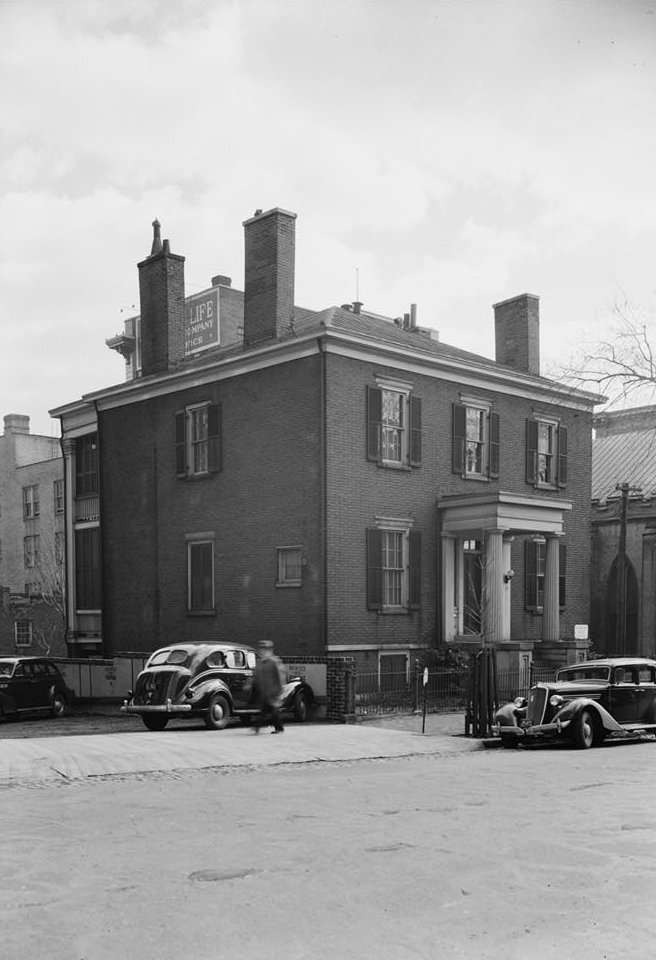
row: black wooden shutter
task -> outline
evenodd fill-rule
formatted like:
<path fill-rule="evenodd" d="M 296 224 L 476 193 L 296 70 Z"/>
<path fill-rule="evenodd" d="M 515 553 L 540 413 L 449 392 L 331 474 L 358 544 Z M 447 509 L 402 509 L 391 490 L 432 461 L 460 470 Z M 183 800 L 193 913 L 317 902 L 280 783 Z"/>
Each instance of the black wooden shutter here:
<path fill-rule="evenodd" d="M 381 454 L 382 399 L 382 389 L 369 386 L 367 388 L 367 459 L 379 462 Z"/>
<path fill-rule="evenodd" d="M 369 609 L 378 610 L 382 609 L 382 535 L 380 530 L 376 528 L 369 528 L 367 532 L 367 604 Z"/>
<path fill-rule="evenodd" d="M 421 464 L 422 452 L 422 432 L 421 409 L 421 399 L 412 395 L 411 394 L 409 407 L 410 417 L 410 466 L 418 466 Z"/>
<path fill-rule="evenodd" d="M 489 476 L 495 478 L 499 478 L 500 462 L 500 419 L 498 413 L 491 412 L 489 415 Z"/>
<path fill-rule="evenodd" d="M 186 416 L 184 412 L 175 413 L 175 444 L 176 466 L 176 473 L 178 477 L 184 477 L 186 474 Z"/>
<path fill-rule="evenodd" d="M 526 483 L 537 484 L 538 437 L 538 421 L 531 419 L 527 419 L 526 424 Z"/>
<path fill-rule="evenodd" d="M 537 606 L 537 556 L 539 547 L 538 543 L 532 540 L 525 540 L 525 604 L 528 609 L 535 609 Z"/>
<path fill-rule="evenodd" d="M 213 473 L 221 470 L 221 409 L 219 404 L 210 404 L 208 408 L 208 459 L 209 471 Z"/>
<path fill-rule="evenodd" d="M 559 605 L 562 609 L 566 604 L 566 545 L 562 540 L 559 544 Z"/>
<path fill-rule="evenodd" d="M 421 534 L 419 531 L 411 530 L 409 536 L 409 605 L 411 609 L 419 609 L 421 601 Z"/>
<path fill-rule="evenodd" d="M 558 430 L 558 487 L 566 487 L 568 480 L 568 432 L 566 427 L 561 424 Z"/>
<path fill-rule="evenodd" d="M 465 450 L 466 428 L 466 408 L 463 404 L 454 403 L 452 407 L 452 472 L 463 475 L 465 470 Z"/>

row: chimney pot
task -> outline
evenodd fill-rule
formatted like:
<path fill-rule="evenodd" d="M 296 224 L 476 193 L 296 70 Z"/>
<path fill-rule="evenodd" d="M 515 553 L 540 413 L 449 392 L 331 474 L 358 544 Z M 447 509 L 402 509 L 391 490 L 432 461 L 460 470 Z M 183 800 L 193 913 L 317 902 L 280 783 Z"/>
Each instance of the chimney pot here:
<path fill-rule="evenodd" d="M 352 309 L 355 314 L 360 314 L 363 303 L 362 301 L 356 301 L 358 300 L 354 301 L 353 300 L 353 305 Z"/>
<path fill-rule="evenodd" d="M 231 287 L 232 281 L 230 277 L 223 275 L 215 275 L 211 280 L 212 286 L 222 286 Z"/>
<path fill-rule="evenodd" d="M 161 225 L 157 218 L 152 222 L 153 232 L 153 240 L 151 248 L 151 256 L 162 251 L 161 232 Z"/>

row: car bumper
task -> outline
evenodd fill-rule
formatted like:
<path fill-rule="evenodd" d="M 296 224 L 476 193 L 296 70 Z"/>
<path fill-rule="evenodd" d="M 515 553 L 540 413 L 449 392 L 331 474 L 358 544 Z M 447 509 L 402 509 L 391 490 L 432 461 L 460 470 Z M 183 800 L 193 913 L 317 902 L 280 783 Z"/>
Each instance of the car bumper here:
<path fill-rule="evenodd" d="M 189 714 L 192 710 L 192 705 L 188 703 L 182 704 L 173 704 L 169 699 L 163 704 L 150 705 L 134 704 L 125 700 L 121 708 L 121 712 L 129 714 L 145 715 L 165 713 L 169 715 L 184 714 Z"/>
<path fill-rule="evenodd" d="M 553 739 L 565 733 L 570 724 L 570 720 L 565 720 L 533 726 L 520 727 L 510 726 L 498 726 L 493 731 L 495 737 L 498 736 L 502 741 L 505 738 L 519 742 L 525 742 L 538 741 L 542 739 Z"/>

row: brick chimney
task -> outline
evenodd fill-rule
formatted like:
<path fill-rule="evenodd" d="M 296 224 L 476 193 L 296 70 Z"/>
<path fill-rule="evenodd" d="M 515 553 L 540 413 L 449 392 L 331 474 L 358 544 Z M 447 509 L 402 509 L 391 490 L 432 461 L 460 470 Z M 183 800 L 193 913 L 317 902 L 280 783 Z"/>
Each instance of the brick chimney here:
<path fill-rule="evenodd" d="M 159 220 L 152 223 L 154 232 L 151 256 L 138 264 L 139 276 L 142 356 L 142 376 L 166 371 L 176 365 L 184 356 L 185 297 L 184 286 L 184 257 L 170 253 L 169 240 L 161 241 Z"/>
<path fill-rule="evenodd" d="M 522 295 L 494 304 L 496 361 L 504 366 L 513 367 L 519 371 L 539 375 L 540 370 L 539 349 L 539 297 L 528 294 Z"/>
<path fill-rule="evenodd" d="M 4 415 L 4 434 L 30 434 L 30 417 L 27 415 L 13 414 Z"/>
<path fill-rule="evenodd" d="M 277 208 L 264 212 L 258 210 L 252 218 L 244 221 L 245 239 L 244 335 L 244 342 L 246 346 L 270 339 L 276 338 L 289 331 L 293 318 L 294 298 L 295 244 L 295 226 L 296 214 Z"/>

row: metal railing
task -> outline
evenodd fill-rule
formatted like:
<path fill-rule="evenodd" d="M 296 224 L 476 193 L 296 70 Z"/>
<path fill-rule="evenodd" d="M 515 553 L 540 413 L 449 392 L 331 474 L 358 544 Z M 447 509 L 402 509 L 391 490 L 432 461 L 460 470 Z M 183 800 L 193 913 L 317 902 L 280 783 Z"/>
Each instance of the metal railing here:
<path fill-rule="evenodd" d="M 444 713 L 457 712 L 466 708 L 468 693 L 468 670 L 446 671 L 429 670 L 425 690 L 423 680 L 423 671 L 413 672 L 409 675 L 404 671 L 383 674 L 358 672 L 355 678 L 355 713 L 361 716 L 394 713 L 406 713 L 423 708 L 424 694 L 426 698 L 426 711 L 432 713 Z"/>

